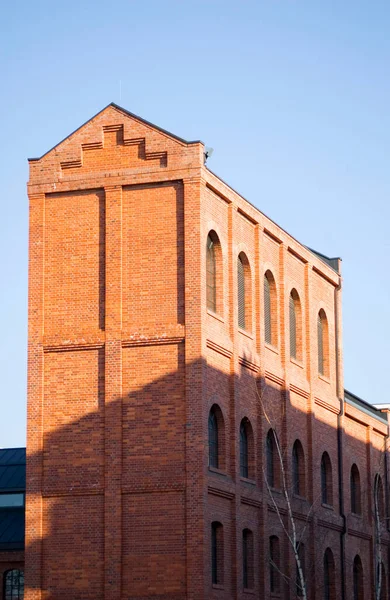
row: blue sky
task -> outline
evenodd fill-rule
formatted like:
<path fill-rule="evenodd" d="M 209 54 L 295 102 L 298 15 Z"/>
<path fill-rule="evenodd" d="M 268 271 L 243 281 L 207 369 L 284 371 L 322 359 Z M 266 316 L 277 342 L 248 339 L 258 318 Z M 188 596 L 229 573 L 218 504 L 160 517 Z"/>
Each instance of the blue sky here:
<path fill-rule="evenodd" d="M 0 360 L 1 392 L 0 447 L 25 444 L 28 201 L 26 196 L 27 158 L 41 155 L 112 101 L 186 139 L 200 139 L 215 149 L 209 167 L 300 241 L 326 254 L 343 258 L 344 292 L 343 314 L 345 375 L 345 387 L 372 403 L 390 401 L 390 394 L 381 376 L 387 373 L 390 335 L 389 301 L 390 297 L 389 259 L 390 125 L 390 5 L 388 1 L 238 0 L 133 1 L 69 0 L 65 3 L 21 0 L 2 4 L 0 11 L 0 118 L 2 141 L 0 148 L 1 201 L 0 244 L 1 281 L 0 308 Z"/>

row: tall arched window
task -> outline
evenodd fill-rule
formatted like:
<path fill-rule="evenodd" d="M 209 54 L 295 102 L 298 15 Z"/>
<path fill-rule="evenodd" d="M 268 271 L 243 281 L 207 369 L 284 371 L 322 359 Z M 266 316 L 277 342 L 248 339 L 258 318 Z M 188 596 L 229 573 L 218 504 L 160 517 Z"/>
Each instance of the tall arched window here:
<path fill-rule="evenodd" d="M 332 471 L 332 467 L 330 459 L 328 453 L 324 452 L 321 459 L 321 494 L 322 504 L 333 505 L 333 490 Z"/>
<path fill-rule="evenodd" d="M 240 476 L 245 478 L 254 477 L 254 460 L 253 433 L 251 425 L 248 419 L 244 418 L 241 422 L 240 427 Z"/>
<path fill-rule="evenodd" d="M 276 488 L 280 488 L 280 460 L 278 451 L 277 446 L 276 437 L 276 433 L 272 428 L 268 432 L 266 440 L 267 471 L 267 480 L 270 487 Z"/>
<path fill-rule="evenodd" d="M 360 476 L 359 471 L 356 465 L 357 464 L 353 464 L 350 475 L 350 486 L 351 508 L 351 512 L 360 515 L 362 511 L 361 508 L 361 499 Z"/>
<path fill-rule="evenodd" d="M 264 317 L 265 343 L 276 346 L 277 344 L 277 317 L 276 294 L 276 286 L 274 278 L 271 272 L 267 271 L 264 276 Z"/>
<path fill-rule="evenodd" d="M 289 302 L 289 310 L 290 332 L 290 356 L 295 359 L 302 360 L 302 316 L 301 305 L 298 293 L 294 288 L 290 293 Z"/>
<path fill-rule="evenodd" d="M 304 496 L 306 491 L 305 486 L 305 460 L 302 445 L 299 440 L 296 440 L 293 447 L 292 461 L 293 491 L 296 495 Z"/>
<path fill-rule="evenodd" d="M 333 554 L 329 547 L 324 554 L 323 566 L 324 576 L 324 600 L 336 600 L 335 570 L 335 564 Z"/>
<path fill-rule="evenodd" d="M 237 264 L 237 291 L 238 313 L 238 326 L 242 329 L 247 330 L 251 330 L 251 320 L 252 316 L 251 312 L 251 275 L 249 262 L 245 254 L 241 252 L 238 257 Z"/>
<path fill-rule="evenodd" d="M 374 481 L 374 511 L 375 517 L 378 517 L 380 521 L 385 517 L 384 503 L 384 496 L 382 480 L 379 474 L 376 474 Z"/>
<path fill-rule="evenodd" d="M 326 316 L 324 310 L 321 309 L 318 314 L 317 321 L 318 354 L 318 370 L 319 374 L 324 376 L 329 377 L 329 349 L 328 328 L 328 324 Z"/>
<path fill-rule="evenodd" d="M 224 551 L 223 528 L 222 523 L 215 521 L 211 525 L 211 562 L 212 584 L 219 585 L 223 584 L 224 568 Z"/>
<path fill-rule="evenodd" d="M 222 254 L 219 239 L 215 231 L 210 231 L 207 238 L 206 253 L 206 287 L 207 309 L 218 314 L 222 312 L 222 286 L 223 282 L 222 275 Z"/>
<path fill-rule="evenodd" d="M 271 594 L 280 594 L 280 574 L 281 570 L 280 565 L 280 549 L 279 538 L 276 536 L 271 536 L 269 540 L 270 566 L 270 588 Z"/>
<path fill-rule="evenodd" d="M 353 565 L 353 600 L 364 600 L 363 574 L 362 563 L 360 557 L 356 554 Z"/>
<path fill-rule="evenodd" d="M 242 567 L 243 569 L 243 587 L 246 589 L 254 589 L 254 552 L 253 533 L 248 529 L 243 529 L 243 550 L 242 555 L 243 563 Z"/>
<path fill-rule="evenodd" d="M 223 415 L 218 405 L 214 404 L 210 411 L 208 421 L 208 432 L 209 454 L 209 466 L 218 469 L 225 469 L 225 431 Z"/>
<path fill-rule="evenodd" d="M 20 570 L 16 569 L 8 570 L 4 575 L 4 600 L 23 600 L 24 596 L 24 572 Z"/>

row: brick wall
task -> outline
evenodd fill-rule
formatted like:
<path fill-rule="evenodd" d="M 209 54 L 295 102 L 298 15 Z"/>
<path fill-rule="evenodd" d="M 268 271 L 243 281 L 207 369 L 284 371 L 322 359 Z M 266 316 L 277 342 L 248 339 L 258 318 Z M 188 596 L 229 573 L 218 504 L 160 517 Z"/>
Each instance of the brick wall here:
<path fill-rule="evenodd" d="M 322 598 L 323 556 L 327 547 L 334 553 L 337 596 L 341 594 L 341 563 L 350 593 L 351 564 L 357 551 L 361 554 L 368 596 L 372 578 L 373 541 L 370 496 L 373 467 L 379 461 L 385 479 L 382 445 L 388 430 L 385 423 L 349 406 L 344 412 L 341 338 L 335 338 L 340 316 L 340 275 L 243 199 L 203 166 L 203 145 L 199 142 L 187 143 L 111 105 L 40 159 L 30 160 L 30 221 L 28 442 L 26 557 L 26 600 L 75 598 L 190 600 L 270 597 L 269 537 L 279 536 L 282 572 L 294 580 L 294 560 L 282 527 L 290 528 L 282 492 L 276 490 L 270 497 L 264 480 L 267 431 L 274 427 L 280 441 L 288 485 L 292 484 L 292 446 L 298 438 L 304 451 L 304 497 L 291 497 L 298 531 L 304 541 L 310 598 Z M 366 496 L 367 518 L 348 517 L 346 534 L 338 499 L 338 427 L 345 447 L 342 464 L 347 514 L 351 460 L 358 462 Z M 219 241 L 217 261 L 217 313 L 206 309 L 206 242 L 209 232 Z M 208 415 L 213 405 L 219 405 L 224 430 L 220 439 L 223 457 L 218 469 L 208 469 Z M 223 583 L 211 585 L 211 522 L 223 524 Z M 321 506 L 320 457 L 326 449 L 332 462 L 333 508 Z M 254 588 L 243 589 L 243 529 L 253 531 Z M 318 376 L 317 320 L 320 309 L 326 313 L 328 332 L 327 372 Z M 300 300 L 300 315 L 297 358 L 290 357 L 289 298 L 293 288 Z M 274 283 L 272 309 L 273 345 L 264 341 L 264 275 L 271 272 Z M 237 326 L 237 259 L 241 255 L 246 266 L 245 330 Z M 239 431 L 242 419 L 250 421 L 250 473 L 247 479 L 240 476 Z M 281 582 L 279 598 L 293 597 L 295 587 Z M 388 548 L 383 546 L 386 569 Z"/>

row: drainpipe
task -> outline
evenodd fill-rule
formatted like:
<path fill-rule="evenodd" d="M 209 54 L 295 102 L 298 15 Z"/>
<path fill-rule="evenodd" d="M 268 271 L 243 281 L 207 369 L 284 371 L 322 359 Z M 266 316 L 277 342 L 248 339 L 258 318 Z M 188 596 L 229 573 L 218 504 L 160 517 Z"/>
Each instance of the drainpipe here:
<path fill-rule="evenodd" d="M 343 523 L 342 530 L 340 533 L 340 545 L 341 563 L 340 567 L 341 581 L 341 600 L 346 600 L 345 579 L 345 549 L 346 527 L 346 518 L 344 510 L 344 494 L 343 459 L 343 431 L 342 418 L 344 414 L 344 390 L 339 381 L 340 371 L 339 359 L 340 325 L 339 302 L 339 296 L 341 288 L 340 259 L 338 266 L 339 278 L 339 283 L 334 292 L 335 318 L 335 336 L 336 366 L 336 391 L 340 404 L 340 412 L 337 418 L 337 434 L 338 468 L 339 506 L 339 510 Z"/>

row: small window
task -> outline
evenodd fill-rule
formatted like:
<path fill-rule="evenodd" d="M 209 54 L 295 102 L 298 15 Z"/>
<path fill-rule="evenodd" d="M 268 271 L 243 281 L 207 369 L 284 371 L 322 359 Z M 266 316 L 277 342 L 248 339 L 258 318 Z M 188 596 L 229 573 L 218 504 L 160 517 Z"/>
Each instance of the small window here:
<path fill-rule="evenodd" d="M 264 277 L 264 317 L 265 343 L 275 346 L 277 345 L 277 317 L 276 294 L 276 286 L 274 278 L 271 272 L 267 271 Z"/>
<path fill-rule="evenodd" d="M 305 496 L 305 463 L 304 454 L 303 450 L 302 445 L 299 440 L 296 440 L 293 447 L 292 463 L 293 469 L 292 468 L 293 482 L 293 491 L 295 495 Z"/>
<path fill-rule="evenodd" d="M 325 312 L 321 309 L 318 314 L 317 323 L 318 351 L 318 370 L 319 374 L 324 376 L 329 377 L 329 349 L 328 328 L 328 324 Z"/>
<path fill-rule="evenodd" d="M 361 502 L 360 473 L 355 463 L 351 468 L 350 479 L 350 485 L 351 507 L 351 512 L 360 515 L 362 511 Z"/>
<path fill-rule="evenodd" d="M 8 570 L 4 575 L 4 600 L 23 600 L 24 596 L 24 572 L 20 570 L 16 569 Z"/>
<path fill-rule="evenodd" d="M 224 423 L 222 413 L 218 405 L 214 404 L 212 407 L 209 414 L 208 423 L 208 434 L 209 456 L 209 466 L 218 469 L 225 469 L 225 458 L 224 445 L 225 441 L 224 436 Z"/>
<path fill-rule="evenodd" d="M 240 473 L 241 477 L 248 478 L 249 476 L 249 470 L 248 463 L 249 465 L 248 456 L 248 438 L 246 425 L 244 420 L 242 420 L 240 428 Z"/>
<path fill-rule="evenodd" d="M 363 574 L 363 570 L 361 560 L 359 556 L 357 555 L 354 560 L 353 567 L 353 600 L 364 600 Z"/>
<path fill-rule="evenodd" d="M 245 254 L 241 251 L 237 261 L 237 291 L 238 313 L 238 326 L 242 329 L 250 331 L 252 329 L 251 324 L 252 315 L 251 304 L 251 275 L 249 262 Z"/>
<path fill-rule="evenodd" d="M 246 589 L 254 589 L 254 554 L 253 533 L 248 529 L 243 529 L 243 552 L 242 556 L 243 560 L 243 587 Z"/>
<path fill-rule="evenodd" d="M 219 239 L 215 231 L 210 231 L 207 238 L 206 253 L 206 287 L 207 309 L 215 313 L 222 313 L 222 289 L 223 285 L 222 266 L 222 253 Z"/>
<path fill-rule="evenodd" d="M 254 458 L 253 437 L 253 433 L 251 425 L 248 419 L 244 418 L 241 422 L 240 427 L 240 476 L 245 478 L 254 477 Z"/>
<path fill-rule="evenodd" d="M 212 580 L 212 584 L 219 585 L 223 585 L 224 565 L 224 557 L 223 534 L 223 527 L 221 523 L 217 522 L 213 522 L 211 525 L 211 564 Z"/>
<path fill-rule="evenodd" d="M 280 592 L 280 549 L 279 538 L 276 536 L 271 536 L 269 541 L 270 563 L 270 588 L 271 594 L 279 594 Z"/>
<path fill-rule="evenodd" d="M 303 543 L 300 542 L 296 544 L 296 550 L 298 557 L 296 560 L 296 594 L 299 598 L 303 596 L 304 588 L 306 586 L 305 575 L 305 551 Z M 301 568 L 301 573 L 299 572 Z"/>
<path fill-rule="evenodd" d="M 375 517 L 378 517 L 379 521 L 383 519 L 385 515 L 384 506 L 384 496 L 382 480 L 379 474 L 376 474 L 374 481 L 374 511 Z"/>
<path fill-rule="evenodd" d="M 331 462 L 328 453 L 324 452 L 322 456 L 321 463 L 321 493 L 322 503 L 328 505 L 333 505 L 333 492 L 332 469 Z"/>
<path fill-rule="evenodd" d="M 269 486 L 276 489 L 280 487 L 280 462 L 279 453 L 277 447 L 277 440 L 275 431 L 273 429 L 269 429 L 267 436 L 266 446 L 267 464 L 267 480 Z"/>
<path fill-rule="evenodd" d="M 324 555 L 323 567 L 324 573 L 324 600 L 336 600 L 335 572 L 335 565 L 332 551 L 328 548 Z"/>
<path fill-rule="evenodd" d="M 9 508 L 24 507 L 24 493 L 6 493 L 4 494 L 0 494 L 0 508 Z"/>
<path fill-rule="evenodd" d="M 290 293 L 289 304 L 290 338 L 290 356 L 294 359 L 302 360 L 302 322 L 301 305 L 298 293 L 294 288 Z"/>

